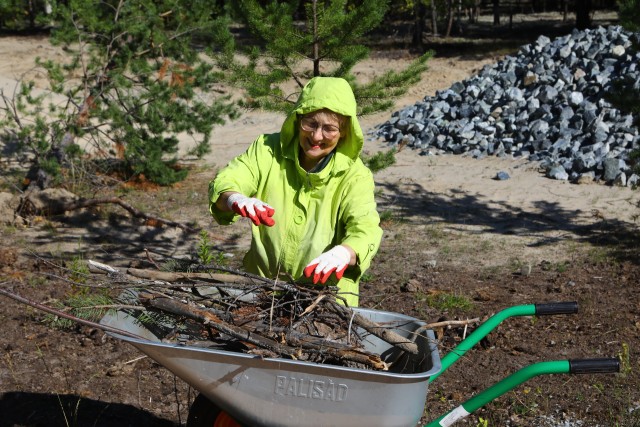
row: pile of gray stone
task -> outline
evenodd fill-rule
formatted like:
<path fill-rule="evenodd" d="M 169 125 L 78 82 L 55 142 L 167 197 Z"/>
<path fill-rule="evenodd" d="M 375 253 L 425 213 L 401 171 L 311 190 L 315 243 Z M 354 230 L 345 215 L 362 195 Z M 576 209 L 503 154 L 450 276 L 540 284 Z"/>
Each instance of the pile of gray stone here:
<path fill-rule="evenodd" d="M 549 178 L 581 182 L 594 180 L 621 185 L 637 185 L 639 178 L 634 173 L 629 154 L 640 145 L 640 135 L 631 115 L 614 107 L 610 101 L 616 82 L 624 81 L 640 90 L 640 54 L 634 50 L 632 44 L 640 35 L 628 32 L 617 26 L 582 31 L 574 30 L 571 34 L 552 40 L 542 35 L 533 43 L 521 47 L 516 56 L 509 56 L 495 64 L 485 66 L 479 73 L 409 107 L 393 113 L 390 120 L 376 127 L 373 133 L 375 138 L 382 138 L 392 146 L 409 146 L 422 154 L 455 153 L 481 158 L 488 155 L 517 157 L 522 156 L 539 163 Z"/>

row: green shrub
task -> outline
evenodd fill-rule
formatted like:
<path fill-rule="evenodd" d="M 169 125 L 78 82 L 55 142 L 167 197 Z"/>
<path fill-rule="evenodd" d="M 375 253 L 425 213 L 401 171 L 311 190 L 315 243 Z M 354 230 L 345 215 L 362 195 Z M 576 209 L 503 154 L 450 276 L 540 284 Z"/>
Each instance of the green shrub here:
<path fill-rule="evenodd" d="M 361 155 L 361 157 L 366 166 L 374 173 L 381 171 L 392 165 L 396 162 L 395 156 L 396 150 L 392 149 L 385 152 L 380 151 L 371 156 Z"/>

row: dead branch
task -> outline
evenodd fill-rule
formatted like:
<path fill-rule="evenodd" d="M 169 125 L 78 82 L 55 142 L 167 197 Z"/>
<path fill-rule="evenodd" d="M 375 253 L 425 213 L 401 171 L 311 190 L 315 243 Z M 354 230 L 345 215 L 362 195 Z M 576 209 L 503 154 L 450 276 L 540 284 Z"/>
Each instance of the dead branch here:
<path fill-rule="evenodd" d="M 444 335 L 444 329 L 453 326 L 464 326 L 466 331 L 467 326 L 473 323 L 477 323 L 481 322 L 479 318 L 472 318 L 474 319 L 460 320 L 456 320 L 436 322 L 423 325 L 412 333 L 411 341 L 415 341 L 416 338 L 425 331 L 429 329 L 435 330 L 436 337 L 439 341 Z"/>
<path fill-rule="evenodd" d="M 384 371 L 389 368 L 379 355 L 364 350 L 362 346 L 365 331 L 408 353 L 418 354 L 416 342 L 397 333 L 388 325 L 376 323 L 337 301 L 337 289 L 333 287 L 321 287 L 269 279 L 217 265 L 189 265 L 190 272 L 168 272 L 130 268 L 125 271 L 94 261 L 88 261 L 93 275 L 85 275 L 85 283 L 91 287 L 91 278 L 99 276 L 104 288 L 129 288 L 118 297 L 121 307 L 139 307 L 140 312 L 147 309 L 142 321 L 156 323 L 163 327 L 168 325 L 189 335 L 197 345 L 211 341 L 229 344 L 234 347 L 233 342 L 242 343 L 250 353 L 326 363 L 346 362 L 345 366 L 361 366 Z M 167 335 L 161 339 L 174 339 Z"/>
<path fill-rule="evenodd" d="M 289 283 L 278 280 L 271 279 L 247 272 L 215 264 L 210 264 L 208 265 L 197 265 L 192 267 L 196 271 L 210 271 L 212 270 L 224 272 L 252 279 L 254 281 L 260 283 L 264 283 L 270 286 L 274 290 L 282 290 L 296 293 L 300 291 L 298 287 L 295 283 Z M 320 291 L 317 291 L 312 288 L 305 288 L 309 293 L 320 294 Z M 324 289 L 332 289 L 328 287 L 324 287 Z"/>
<path fill-rule="evenodd" d="M 95 272 L 109 274 L 120 274 L 119 270 L 116 269 L 108 265 L 91 260 L 88 260 L 89 269 L 91 272 Z"/>
<path fill-rule="evenodd" d="M 412 354 L 418 354 L 418 346 L 409 339 L 402 336 L 388 328 L 377 324 L 357 314 L 350 309 L 337 303 L 334 298 L 316 298 L 322 294 L 321 290 L 278 281 L 217 265 L 208 265 L 206 266 L 196 266 L 195 270 L 202 269 L 215 270 L 228 272 L 239 279 L 247 279 L 251 281 L 258 281 L 264 284 L 263 289 L 267 290 L 282 289 L 298 296 L 304 292 L 306 300 L 315 299 L 315 305 L 327 306 L 331 311 L 340 315 L 347 324 L 353 323 L 386 342 Z M 196 273 L 167 273 L 144 270 L 128 269 L 134 275 L 139 275 L 148 278 L 169 281 L 184 275 L 192 280 L 202 278 Z M 306 314 L 314 309 L 314 303 L 306 309 Z M 225 280 L 228 275 L 216 275 L 215 277 Z M 206 273 L 206 277 L 212 277 L 213 273 Z M 325 293 L 328 288 L 324 288 Z"/>
<path fill-rule="evenodd" d="M 353 319 L 353 323 L 361 327 L 373 335 L 385 341 L 386 342 L 412 354 L 418 354 L 418 347 L 413 341 L 398 334 L 390 329 L 369 320 L 343 306 L 333 303 L 330 308 L 342 315 Z"/>
<path fill-rule="evenodd" d="M 252 333 L 244 329 L 227 324 L 218 317 L 209 311 L 197 308 L 166 297 L 161 297 L 145 292 L 139 294 L 140 301 L 143 305 L 148 306 L 174 314 L 188 318 L 212 327 L 222 333 L 227 334 L 241 341 L 250 343 L 275 352 L 289 356 L 298 357 L 299 354 L 297 350 L 282 345 L 274 341 Z"/>
<path fill-rule="evenodd" d="M 132 268 L 128 268 L 127 273 L 134 277 L 153 280 L 159 280 L 169 282 L 180 282 L 189 281 L 193 282 L 199 280 L 207 282 L 241 284 L 251 285 L 256 283 L 252 279 L 243 276 L 231 274 L 213 273 L 185 272 L 168 272 L 151 270 L 147 270 Z"/>
<path fill-rule="evenodd" d="M 298 346 L 308 351 L 316 351 L 320 356 L 324 355 L 369 366 L 375 369 L 384 371 L 388 370 L 388 364 L 381 360 L 380 356 L 373 354 L 347 346 L 341 346 L 337 343 L 330 343 L 325 340 L 315 340 L 309 336 L 301 336 L 300 334 L 289 333 L 283 336 L 289 345 Z"/>
<path fill-rule="evenodd" d="M 146 292 L 139 294 L 140 301 L 144 305 L 165 311 L 197 321 L 220 332 L 231 336 L 243 342 L 248 343 L 281 355 L 285 355 L 299 360 L 303 356 L 300 348 L 317 351 L 321 355 L 325 355 L 366 365 L 376 369 L 383 370 L 387 369 L 387 365 L 382 361 L 378 355 L 371 354 L 351 348 L 339 348 L 331 347 L 323 343 L 314 343 L 312 339 L 301 339 L 300 335 L 288 334 L 283 336 L 288 345 L 283 344 L 249 330 L 229 324 L 207 310 L 202 309 L 165 297 L 160 297 Z"/>
<path fill-rule="evenodd" d="M 453 326 L 467 326 L 467 325 L 480 322 L 480 318 L 472 318 L 474 319 L 460 320 L 456 320 L 436 322 L 427 324 L 421 327 L 427 329 L 436 329 L 448 327 Z"/>

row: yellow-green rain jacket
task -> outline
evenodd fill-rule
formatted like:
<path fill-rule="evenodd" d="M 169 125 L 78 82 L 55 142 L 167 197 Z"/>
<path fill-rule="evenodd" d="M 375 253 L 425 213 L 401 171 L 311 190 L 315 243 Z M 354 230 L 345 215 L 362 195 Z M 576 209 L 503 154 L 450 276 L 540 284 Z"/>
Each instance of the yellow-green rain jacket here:
<path fill-rule="evenodd" d="M 230 162 L 209 185 L 210 212 L 219 224 L 226 225 L 235 221 L 240 217 L 232 212 L 222 212 L 214 205 L 221 192 L 236 191 L 250 197 L 255 197 L 271 205 L 275 210 L 273 227 L 252 225 L 252 240 L 250 249 L 243 259 L 245 271 L 272 278 L 288 273 L 298 281 L 308 281 L 303 274 L 304 269 L 315 257 L 341 243 L 352 247 L 357 256 L 357 265 L 348 267 L 343 277 L 337 284 L 349 306 L 358 306 L 358 283 L 378 249 L 382 234 L 374 196 L 374 182 L 371 172 L 358 157 L 363 145 L 363 134 L 356 116 L 356 102 L 349 84 L 341 78 L 317 77 L 307 82 L 293 111 L 288 115 L 279 133 L 260 135 L 245 152 Z M 308 173 L 299 165 L 298 115 L 309 113 L 324 108 L 349 117 L 350 129 L 336 147 L 336 152 L 324 169 L 317 173 Z M 336 277 L 332 274 L 327 284 L 336 285 Z"/>

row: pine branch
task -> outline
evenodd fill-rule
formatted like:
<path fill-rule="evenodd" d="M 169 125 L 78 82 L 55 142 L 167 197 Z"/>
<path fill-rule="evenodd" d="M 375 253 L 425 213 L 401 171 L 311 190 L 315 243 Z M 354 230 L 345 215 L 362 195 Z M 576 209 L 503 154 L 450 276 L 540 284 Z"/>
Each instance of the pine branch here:
<path fill-rule="evenodd" d="M 47 306 L 20 296 L 0 287 L 0 294 L 19 302 L 30 306 L 37 309 L 72 321 L 76 323 L 125 336 L 138 339 L 144 339 L 144 338 L 126 331 L 86 320 L 52 308 Z"/>

